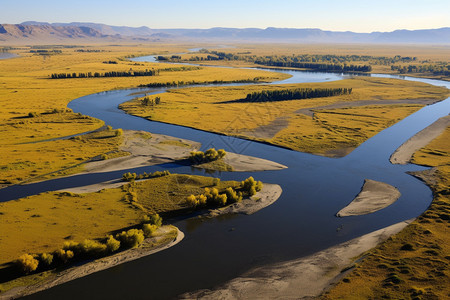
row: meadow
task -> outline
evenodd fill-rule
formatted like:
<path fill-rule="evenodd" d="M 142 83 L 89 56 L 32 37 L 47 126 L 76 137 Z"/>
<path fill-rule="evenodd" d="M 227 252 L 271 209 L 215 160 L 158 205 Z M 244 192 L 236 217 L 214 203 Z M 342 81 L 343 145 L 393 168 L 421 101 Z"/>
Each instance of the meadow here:
<path fill-rule="evenodd" d="M 73 99 L 93 93 L 154 83 L 170 83 L 178 81 L 198 81 L 207 82 L 218 80 L 226 82 L 243 80 L 252 81 L 256 78 L 264 82 L 287 78 L 284 74 L 250 70 L 211 68 L 176 68 L 172 64 L 134 63 L 125 58 L 135 56 L 185 51 L 190 45 L 114 46 L 97 45 L 69 47 L 48 46 L 49 49 L 60 49 L 61 53 L 47 55 L 31 54 L 29 46 L 14 50 L 20 57 L 0 61 L 0 124 L 2 155 L 0 166 L 0 185 L 13 184 L 29 180 L 70 167 L 102 154 L 118 150 L 119 139 L 94 139 L 52 141 L 51 139 L 82 133 L 97 129 L 104 125 L 102 121 L 73 113 L 65 107 Z M 149 69 L 161 71 L 158 76 L 116 77 L 82 78 L 51 79 L 52 73 L 74 73 L 126 71 L 143 71 Z M 82 166 L 66 170 L 64 174 L 74 173 L 83 170 Z"/>
<path fill-rule="evenodd" d="M 334 156 L 339 152 L 354 148 L 372 136 L 421 108 L 426 102 L 418 101 L 414 104 L 408 100 L 442 100 L 449 94 L 447 89 L 426 84 L 393 79 L 359 77 L 338 81 L 308 84 L 261 85 L 226 87 L 199 87 L 170 90 L 166 93 L 158 95 L 160 103 L 152 105 L 144 105 L 141 96 L 119 106 L 129 114 L 140 116 L 151 120 L 186 126 L 219 133 L 264 141 L 299 151 Z M 246 98 L 247 94 L 264 91 L 272 91 L 296 88 L 352 88 L 352 93 L 344 95 L 309 99 L 268 102 L 239 102 L 235 100 Z M 335 105 L 348 102 L 348 107 L 331 109 L 319 109 L 323 106 Z M 358 107 L 350 107 L 355 103 L 361 104 L 364 100 L 368 104 Z M 384 105 L 383 100 L 399 100 L 389 102 L 390 105 Z"/>
<path fill-rule="evenodd" d="M 450 184 L 450 128 L 447 128 L 441 135 L 416 153 L 413 158 L 413 163 L 434 167 L 429 171 L 425 171 L 419 176 L 430 186 L 433 192 L 434 198 L 429 209 L 410 225 L 397 235 L 391 237 L 384 243 L 364 255 L 362 262 L 356 264 L 354 269 L 348 273 L 329 291 L 323 295 L 321 299 L 447 299 L 450 294 L 449 256 L 450 250 L 450 238 L 449 234 L 450 206 L 449 188 Z"/>

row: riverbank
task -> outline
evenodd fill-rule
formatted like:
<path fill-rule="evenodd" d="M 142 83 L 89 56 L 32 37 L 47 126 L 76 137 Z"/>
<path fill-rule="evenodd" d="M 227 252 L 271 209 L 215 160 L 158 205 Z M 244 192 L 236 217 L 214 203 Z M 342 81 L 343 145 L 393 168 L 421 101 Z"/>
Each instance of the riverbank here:
<path fill-rule="evenodd" d="M 165 250 L 178 244 L 184 237 L 184 233 L 177 228 L 171 225 L 161 227 L 155 232 L 155 236 L 144 240 L 138 247 L 123 251 L 113 255 L 105 257 L 77 266 L 72 267 L 63 271 L 54 273 L 44 281 L 30 286 L 14 288 L 0 295 L 0 300 L 15 299 L 54 287 L 55 286 L 110 268 Z"/>
<path fill-rule="evenodd" d="M 230 205 L 222 208 L 214 209 L 207 213 L 201 216 L 209 218 L 227 214 L 242 214 L 251 215 L 272 204 L 279 199 L 282 193 L 282 189 L 279 185 L 275 184 L 264 183 L 262 190 L 258 192 L 253 196 L 236 203 Z"/>
<path fill-rule="evenodd" d="M 401 195 L 398 189 L 388 184 L 374 180 L 366 179 L 360 192 L 351 203 L 339 211 L 335 216 L 341 217 L 361 215 L 368 214 L 375 212 L 384 208 L 390 205 L 396 201 Z"/>
<path fill-rule="evenodd" d="M 273 265 L 254 269 L 214 290 L 202 290 L 181 295 L 180 299 L 257 299 L 307 299 L 318 296 L 329 286 L 334 282 L 345 269 L 351 268 L 358 256 L 386 240 L 390 236 L 399 232 L 411 222 L 410 220 L 392 225 L 322 251 L 307 257 Z"/>
<path fill-rule="evenodd" d="M 450 116 L 446 116 L 439 119 L 432 124 L 416 134 L 404 143 L 394 152 L 390 158 L 390 162 L 393 164 L 406 164 L 410 162 L 415 152 L 419 150 L 424 147 L 441 134 L 450 124 Z"/>

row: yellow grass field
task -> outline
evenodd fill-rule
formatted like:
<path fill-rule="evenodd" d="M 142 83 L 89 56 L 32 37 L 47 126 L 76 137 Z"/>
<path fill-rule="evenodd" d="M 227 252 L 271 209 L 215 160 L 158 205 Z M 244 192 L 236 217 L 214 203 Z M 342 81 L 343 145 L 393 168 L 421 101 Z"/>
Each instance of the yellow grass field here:
<path fill-rule="evenodd" d="M 209 177 L 173 174 L 172 175 L 131 183 L 121 188 L 108 189 L 93 193 L 77 194 L 62 192 L 49 192 L 12 201 L 0 203 L 0 265 L 12 261 L 24 253 L 32 253 L 51 252 L 57 249 L 67 240 L 80 241 L 87 239 L 103 238 L 111 232 L 141 223 L 145 214 L 161 213 L 186 207 L 185 202 L 187 195 L 204 193 L 204 188 L 213 186 L 213 178 Z M 235 187 L 239 183 L 234 181 L 223 181 L 216 186 L 220 191 L 230 186 Z"/>
<path fill-rule="evenodd" d="M 140 97 L 119 106 L 126 112 L 152 120 L 176 124 L 231 135 L 241 136 L 252 139 L 262 140 L 278 145 L 305 152 L 324 154 L 337 149 L 355 147 L 365 140 L 419 109 L 421 105 L 402 104 L 402 100 L 413 99 L 444 99 L 449 94 L 447 89 L 426 84 L 392 79 L 376 78 L 353 78 L 339 81 L 309 84 L 268 85 L 226 87 L 200 87 L 171 90 L 167 93 L 158 95 L 161 99 L 161 104 L 150 106 L 143 106 Z M 353 88 L 352 94 L 332 97 L 259 103 L 223 103 L 229 101 L 245 98 L 248 93 L 265 90 L 279 90 L 289 88 Z M 298 110 L 345 102 L 352 102 L 368 100 L 368 106 L 327 110 L 316 110 L 313 117 L 303 114 Z M 382 100 L 399 100 L 395 105 L 377 105 L 377 100 L 382 104 Z M 258 131 L 274 130 L 274 136 L 257 135 Z"/>
<path fill-rule="evenodd" d="M 119 71 L 174 68 L 173 64 L 137 63 L 129 61 L 123 57 L 184 51 L 190 46 L 175 45 L 129 46 L 106 46 L 99 45 L 71 48 L 63 48 L 61 54 L 46 56 L 31 54 L 27 47 L 16 51 L 21 57 L 0 61 L 0 123 L 2 158 L 0 162 L 0 185 L 5 184 L 16 183 L 65 168 L 104 153 L 117 150 L 118 140 L 97 141 L 93 143 L 79 140 L 44 141 L 46 140 L 85 132 L 96 129 L 104 125 L 102 121 L 74 114 L 66 110 L 67 103 L 76 98 L 102 91 L 138 86 L 142 84 L 171 82 L 175 81 L 252 80 L 257 77 L 264 81 L 270 81 L 286 78 L 284 74 L 254 70 L 245 70 L 214 68 L 201 68 L 197 70 L 161 72 L 159 76 L 143 77 L 48 79 L 52 73 L 97 72 Z M 118 64 L 105 64 L 104 61 L 114 61 Z M 100 52 L 77 52 L 77 50 L 90 51 Z M 28 118 L 30 113 L 38 117 Z"/>
<path fill-rule="evenodd" d="M 345 276 L 337 285 L 324 295 L 321 299 L 448 299 L 450 295 L 450 264 L 449 260 L 450 248 L 449 222 L 450 214 L 450 199 L 449 195 L 450 177 L 450 128 L 414 155 L 414 163 L 436 167 L 436 170 L 424 178 L 433 190 L 434 198 L 430 208 L 408 227 L 373 250 L 369 251 L 366 258 L 352 271 Z"/>

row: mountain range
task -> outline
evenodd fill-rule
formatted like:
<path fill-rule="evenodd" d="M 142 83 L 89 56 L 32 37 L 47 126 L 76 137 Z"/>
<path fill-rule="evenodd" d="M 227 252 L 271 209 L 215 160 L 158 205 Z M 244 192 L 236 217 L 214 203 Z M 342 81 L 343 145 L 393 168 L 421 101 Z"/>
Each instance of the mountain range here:
<path fill-rule="evenodd" d="M 344 32 L 315 29 L 278 28 L 270 27 L 265 29 L 253 28 L 222 28 L 218 27 L 207 29 L 152 29 L 145 26 L 139 27 L 117 26 L 95 23 L 50 23 L 30 21 L 19 24 L 0 24 L 0 43 L 5 44 L 69 43 L 80 42 L 147 41 L 174 41 L 178 40 L 185 41 L 240 42 L 278 42 L 301 43 L 374 43 L 387 44 L 392 43 L 415 44 L 450 44 L 450 27 L 436 29 L 414 30 L 399 30 L 388 32 L 357 33 L 349 31 Z"/>

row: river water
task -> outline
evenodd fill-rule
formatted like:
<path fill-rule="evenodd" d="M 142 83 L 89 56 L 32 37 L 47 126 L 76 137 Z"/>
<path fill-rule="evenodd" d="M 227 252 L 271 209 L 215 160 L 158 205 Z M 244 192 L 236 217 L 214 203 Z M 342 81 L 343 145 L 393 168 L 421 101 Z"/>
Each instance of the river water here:
<path fill-rule="evenodd" d="M 208 220 L 189 219 L 176 221 L 174 225 L 187 234 L 185 239 L 174 247 L 156 254 L 78 279 L 28 297 L 34 299 L 169 299 L 185 292 L 214 287 L 236 277 L 254 267 L 299 258 L 395 223 L 418 216 L 429 206 L 432 196 L 430 189 L 421 182 L 404 172 L 426 169 L 412 164 L 403 166 L 390 164 L 389 157 L 395 149 L 414 134 L 450 112 L 450 99 L 425 107 L 368 140 L 344 158 L 335 159 L 297 152 L 264 144 L 173 125 L 154 122 L 128 115 L 117 108 L 119 104 L 136 96 L 129 95 L 143 89 L 131 89 L 98 93 L 73 100 L 68 106 L 75 111 L 101 119 L 115 128 L 142 130 L 169 135 L 201 142 L 203 149 L 214 147 L 271 160 L 286 165 L 288 169 L 276 171 L 233 173 L 224 172 L 211 175 L 225 180 L 240 180 L 252 176 L 264 182 L 281 184 L 283 192 L 279 200 L 272 205 L 251 216 L 234 215 Z M 398 188 L 402 195 L 398 201 L 386 208 L 368 215 L 338 218 L 335 213 L 348 204 L 359 191 L 365 178 L 385 182 Z M 4 201 L 45 191 L 90 184 L 120 177 L 125 171 L 80 175 L 0 190 L 0 196 Z M 291 71 L 283 70 L 293 76 L 279 83 L 317 82 L 343 79 L 349 76 L 343 74 Z M 132 169 L 133 172 L 150 172 L 167 169 L 174 173 L 209 175 L 202 171 L 175 164 Z M 449 82 L 375 74 L 375 76 L 412 80 L 450 87 Z M 146 61 L 146 57 L 133 60 Z M 160 88 L 155 94 L 166 91 Z"/>

